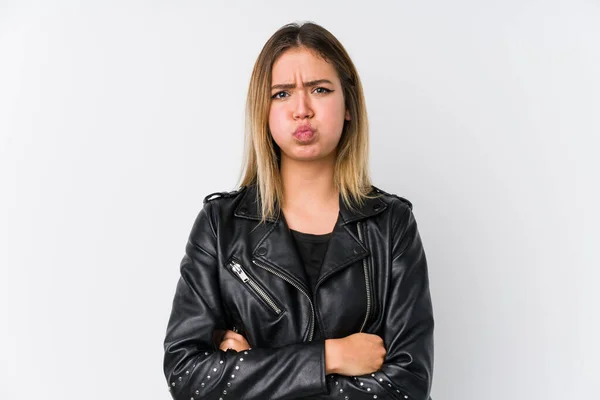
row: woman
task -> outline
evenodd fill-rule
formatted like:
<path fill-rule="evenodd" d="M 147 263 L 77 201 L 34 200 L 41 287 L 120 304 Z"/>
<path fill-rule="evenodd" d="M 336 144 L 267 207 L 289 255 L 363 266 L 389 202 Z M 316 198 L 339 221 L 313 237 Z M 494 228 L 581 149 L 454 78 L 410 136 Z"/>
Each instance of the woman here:
<path fill-rule="evenodd" d="M 192 229 L 181 266 L 181 272 L 166 333 L 164 370 L 173 399 L 379 399 L 428 399 L 432 380 L 433 358 L 433 319 L 426 260 L 410 201 L 371 186 L 367 165 L 368 145 L 367 116 L 360 79 L 345 49 L 331 33 L 314 23 L 282 26 L 266 43 L 255 64 L 249 88 L 247 106 L 248 129 L 245 174 L 238 191 L 208 195 Z"/>

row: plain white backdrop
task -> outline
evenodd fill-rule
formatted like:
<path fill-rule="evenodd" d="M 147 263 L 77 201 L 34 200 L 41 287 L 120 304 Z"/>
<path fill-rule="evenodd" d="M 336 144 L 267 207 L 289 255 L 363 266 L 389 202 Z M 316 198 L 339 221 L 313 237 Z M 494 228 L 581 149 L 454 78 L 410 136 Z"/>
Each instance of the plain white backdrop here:
<path fill-rule="evenodd" d="M 598 398 L 600 390 L 598 360 L 600 356 L 599 224 L 600 46 L 600 2 L 572 0 L 328 2 L 254 1 L 250 2 L 122 1 L 0 1 L 0 376 L 0 399 L 170 399 L 162 369 L 162 343 L 187 237 L 205 194 L 235 189 L 242 156 L 245 94 L 254 61 L 267 38 L 284 23 L 311 20 L 324 26 L 342 41 L 356 64 L 365 87 L 371 130 L 371 169 L 375 185 L 412 200 L 427 255 L 436 322 L 433 400 L 567 399 Z"/>

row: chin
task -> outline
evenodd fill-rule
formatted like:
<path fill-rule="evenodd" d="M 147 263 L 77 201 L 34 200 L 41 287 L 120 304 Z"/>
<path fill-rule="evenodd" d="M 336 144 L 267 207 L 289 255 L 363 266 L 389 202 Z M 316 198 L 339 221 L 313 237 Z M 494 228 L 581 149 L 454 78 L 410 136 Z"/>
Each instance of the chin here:
<path fill-rule="evenodd" d="M 328 152 L 324 153 L 321 149 L 316 149 L 313 151 L 306 151 L 298 152 L 286 153 L 286 156 L 294 160 L 299 161 L 314 161 L 323 160 L 331 157 L 333 152 L 333 151 Z"/>

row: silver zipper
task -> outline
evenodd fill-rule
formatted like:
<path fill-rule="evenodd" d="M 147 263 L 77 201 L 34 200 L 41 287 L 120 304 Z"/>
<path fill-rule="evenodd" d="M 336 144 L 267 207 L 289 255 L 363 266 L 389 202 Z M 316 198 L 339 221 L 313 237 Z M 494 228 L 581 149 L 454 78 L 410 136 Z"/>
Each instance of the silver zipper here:
<path fill-rule="evenodd" d="M 368 320 L 371 308 L 371 291 L 369 283 L 369 275 L 367 262 L 367 258 L 363 258 L 363 266 L 365 278 L 366 291 L 367 297 L 367 309 L 366 313 L 365 318 L 359 332 L 362 332 Z M 362 226 L 361 222 L 358 222 L 357 225 L 359 240 L 363 242 L 361 227 Z"/>
<path fill-rule="evenodd" d="M 294 282 L 278 272 L 267 266 L 254 260 L 252 260 L 253 263 L 261 268 L 262 268 L 284 280 L 289 283 L 297 289 L 306 296 L 309 301 L 311 308 L 311 316 L 309 326 L 310 332 L 309 336 L 308 341 L 312 341 L 314 334 L 314 327 L 315 313 L 313 304 L 311 298 L 305 290 L 304 290 L 298 285 Z"/>
<path fill-rule="evenodd" d="M 230 265 L 231 269 L 242 281 L 244 283 L 248 285 L 267 303 L 276 314 L 280 314 L 282 311 L 270 297 L 257 283 L 250 279 L 243 269 L 240 264 L 235 261 L 231 261 Z"/>

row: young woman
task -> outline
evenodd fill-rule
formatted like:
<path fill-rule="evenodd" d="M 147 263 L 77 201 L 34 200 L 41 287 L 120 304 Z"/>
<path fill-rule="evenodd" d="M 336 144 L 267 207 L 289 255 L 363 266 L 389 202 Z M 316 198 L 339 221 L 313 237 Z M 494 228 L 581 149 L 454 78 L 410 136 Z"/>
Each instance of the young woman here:
<path fill-rule="evenodd" d="M 208 195 L 194 224 L 186 247 L 165 340 L 164 372 L 174 400 L 215 399 L 275 400 L 280 399 L 429 399 L 433 367 L 433 319 L 425 255 L 410 201 L 373 187 L 368 174 L 368 139 L 367 116 L 360 78 L 345 49 L 333 35 L 317 24 L 286 24 L 269 39 L 257 59 L 250 82 L 247 105 L 247 149 L 244 174 L 239 190 Z"/>

